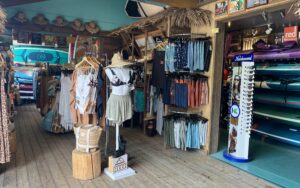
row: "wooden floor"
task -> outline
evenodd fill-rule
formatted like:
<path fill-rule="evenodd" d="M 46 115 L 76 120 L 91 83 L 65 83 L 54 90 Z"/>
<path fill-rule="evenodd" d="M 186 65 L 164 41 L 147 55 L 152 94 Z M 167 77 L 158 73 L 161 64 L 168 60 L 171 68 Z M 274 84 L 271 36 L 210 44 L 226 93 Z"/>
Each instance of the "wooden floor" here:
<path fill-rule="evenodd" d="M 169 150 L 164 149 L 163 144 L 163 139 L 157 136 L 152 138 L 145 136 L 138 130 L 122 128 L 121 132 L 127 140 L 127 151 L 133 159 L 131 161 L 131 166 L 137 171 L 137 175 L 115 182 L 111 180 L 103 174 L 98 178 L 91 181 L 81 181 L 75 180 L 72 176 L 71 153 L 75 146 L 75 139 L 73 134 L 56 135 L 45 132 L 40 127 L 41 118 L 34 106 L 27 105 L 18 108 L 18 113 L 15 119 L 17 134 L 17 153 L 10 164 L 1 167 L 0 176 L 0 186 L 7 187 L 33 188 L 34 187 L 93 187 L 152 187 L 168 187 L 172 188 L 179 187 L 244 187 L 276 187 L 267 182 L 205 155 L 201 152 L 184 152 L 173 149 Z"/>

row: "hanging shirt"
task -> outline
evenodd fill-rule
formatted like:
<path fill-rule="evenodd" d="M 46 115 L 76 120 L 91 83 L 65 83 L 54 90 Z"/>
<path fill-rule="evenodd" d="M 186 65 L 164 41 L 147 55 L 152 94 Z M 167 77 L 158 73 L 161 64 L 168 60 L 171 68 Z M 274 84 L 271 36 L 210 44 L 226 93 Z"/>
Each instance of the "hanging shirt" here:
<path fill-rule="evenodd" d="M 97 96 L 96 91 L 98 70 L 92 69 L 86 73 L 80 70 L 77 73 L 76 95 L 76 105 L 75 107 L 79 110 L 81 114 L 87 113 L 91 114 L 95 113 L 96 103 L 96 98 Z"/>
<path fill-rule="evenodd" d="M 69 103 L 71 86 L 71 80 L 69 76 L 65 76 L 62 72 L 61 77 L 61 91 L 59 103 L 59 113 L 61 117 L 61 121 L 60 124 L 64 127 L 66 131 L 72 130 L 73 128 L 73 124 L 71 116 L 70 105 Z"/>

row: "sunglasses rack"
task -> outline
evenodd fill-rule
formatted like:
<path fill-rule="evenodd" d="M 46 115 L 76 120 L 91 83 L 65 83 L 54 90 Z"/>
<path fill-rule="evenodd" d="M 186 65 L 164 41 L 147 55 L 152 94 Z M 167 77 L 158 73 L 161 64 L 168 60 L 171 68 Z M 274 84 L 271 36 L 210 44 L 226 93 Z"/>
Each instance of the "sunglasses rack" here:
<path fill-rule="evenodd" d="M 231 94 L 229 104 L 231 104 L 230 113 L 229 140 L 227 154 L 231 157 L 237 159 L 245 160 L 249 160 L 249 142 L 251 129 L 252 119 L 253 100 L 254 82 L 254 77 L 255 71 L 254 62 L 241 62 L 233 68 L 231 90 Z"/>

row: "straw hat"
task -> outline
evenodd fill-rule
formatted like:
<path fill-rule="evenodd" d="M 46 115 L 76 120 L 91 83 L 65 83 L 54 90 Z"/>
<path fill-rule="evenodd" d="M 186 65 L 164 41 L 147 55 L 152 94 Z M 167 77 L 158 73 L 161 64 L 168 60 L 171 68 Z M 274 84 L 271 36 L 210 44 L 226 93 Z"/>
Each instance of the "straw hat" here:
<path fill-rule="evenodd" d="M 17 12 L 13 18 L 14 20 L 20 23 L 24 23 L 28 22 L 28 20 L 24 12 L 20 11 L 21 12 Z"/>
<path fill-rule="evenodd" d="M 71 24 L 71 26 L 74 30 L 79 31 L 84 31 L 85 29 L 85 27 L 82 23 L 80 19 L 78 19 L 74 20 Z"/>
<path fill-rule="evenodd" d="M 34 17 L 33 18 L 33 22 L 38 25 L 47 25 L 48 23 L 48 19 L 46 18 L 45 17 L 43 14 L 39 14 Z"/>
<path fill-rule="evenodd" d="M 57 16 L 55 20 L 53 22 L 54 25 L 58 27 L 63 27 L 67 25 L 69 23 L 61 16 Z"/>
<path fill-rule="evenodd" d="M 100 30 L 101 29 L 97 26 L 96 22 L 92 21 L 90 22 L 88 22 L 85 27 L 87 31 L 91 33 L 91 34 L 95 34 L 99 32 Z"/>
<path fill-rule="evenodd" d="M 109 65 L 105 68 L 111 68 L 122 67 L 130 65 L 132 65 L 132 63 L 128 61 L 123 60 L 122 55 L 119 53 L 115 53 L 111 61 L 112 61 L 111 65 Z"/>

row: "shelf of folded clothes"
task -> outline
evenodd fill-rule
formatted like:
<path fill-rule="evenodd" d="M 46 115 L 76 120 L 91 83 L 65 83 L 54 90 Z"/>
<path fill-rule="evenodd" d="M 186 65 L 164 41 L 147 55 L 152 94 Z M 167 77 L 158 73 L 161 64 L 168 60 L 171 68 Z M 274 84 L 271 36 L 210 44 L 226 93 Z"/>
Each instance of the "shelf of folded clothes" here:
<path fill-rule="evenodd" d="M 236 55 L 254 53 L 254 59 L 255 61 L 264 60 L 279 60 L 296 59 L 300 59 L 300 49 L 297 44 L 297 42 L 291 41 L 278 45 L 269 45 L 262 41 L 259 41 L 253 45 L 253 50 L 244 51 L 236 52 L 228 54 L 228 59 L 233 59 Z"/>

